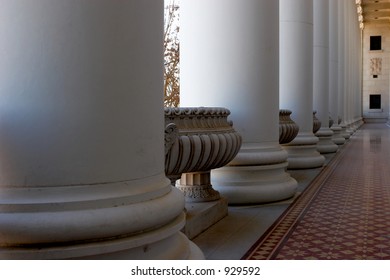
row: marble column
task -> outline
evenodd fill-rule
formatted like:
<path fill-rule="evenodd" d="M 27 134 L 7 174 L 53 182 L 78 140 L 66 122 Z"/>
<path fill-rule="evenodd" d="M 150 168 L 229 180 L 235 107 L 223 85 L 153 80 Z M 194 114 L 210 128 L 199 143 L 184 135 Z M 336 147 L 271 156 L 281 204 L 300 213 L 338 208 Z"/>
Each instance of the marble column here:
<path fill-rule="evenodd" d="M 240 204 L 261 203 L 285 199 L 295 195 L 297 183 L 285 170 L 287 166 L 287 154 L 279 144 L 279 114 L 278 83 L 279 67 L 278 58 L 279 38 L 278 1 L 260 0 L 196 0 L 181 0 L 181 106 L 220 106 L 228 108 L 231 112 L 230 118 L 234 123 L 235 128 L 243 137 L 243 144 L 237 156 L 227 166 L 212 171 L 211 180 L 214 188 L 227 198 L 230 204 Z"/>
<path fill-rule="evenodd" d="M 360 80 L 359 76 L 361 76 L 359 58 L 361 54 L 360 48 L 361 44 L 359 23 L 358 18 L 357 10 L 357 6 L 355 1 L 347 1 L 348 24 L 349 44 L 349 49 L 348 53 L 349 57 L 349 80 L 348 103 L 349 125 L 348 125 L 350 133 L 354 133 L 358 127 L 359 118 L 361 117 L 360 103 L 361 95 L 360 84 Z"/>
<path fill-rule="evenodd" d="M 312 132 L 313 128 L 313 0 L 280 0 L 280 107 L 293 111 L 291 117 L 299 126 L 299 132 L 296 138 L 288 144 L 283 146 L 288 153 L 288 168 L 292 169 L 311 168 L 321 167 L 326 159 L 316 150 L 318 139 Z"/>
<path fill-rule="evenodd" d="M 164 134 L 162 54 L 163 1 L 147 0 L 106 1 L 72 0 L 19 0 L 15 1 L 1 1 L 0 28 L 2 61 L 0 65 L 1 102 L 0 115 L 0 194 L 0 259 L 180 259 L 203 258 L 201 251 L 180 232 L 185 223 L 183 194 L 172 186 L 164 174 Z"/>
<path fill-rule="evenodd" d="M 353 4 L 353 9 L 355 12 L 353 18 L 353 25 L 354 35 L 353 42 L 355 42 L 354 65 L 354 81 L 355 85 L 354 98 L 355 99 L 353 111 L 353 124 L 355 132 L 361 125 L 362 119 L 362 107 L 361 103 L 362 99 L 362 83 L 361 85 L 362 77 L 362 39 L 361 37 L 362 33 L 360 27 L 359 17 L 357 13 L 356 13 L 358 5 L 357 6 L 355 1 Z"/>
<path fill-rule="evenodd" d="M 355 43 L 353 40 L 354 36 L 354 32 L 353 15 L 357 13 L 354 0 L 348 0 L 344 2 L 346 4 L 345 10 L 346 26 L 345 24 L 346 32 L 346 46 L 345 44 L 346 52 L 346 63 L 345 67 L 346 75 L 346 101 L 344 105 L 345 106 L 346 126 L 346 132 L 351 135 L 354 133 L 352 117 L 353 117 L 354 97 L 354 92 L 355 88 L 353 70 L 354 72 L 354 59 Z"/>
<path fill-rule="evenodd" d="M 330 115 L 334 122 L 331 128 L 334 133 L 332 137 L 333 142 L 338 145 L 343 145 L 345 142 L 345 138 L 341 136 L 341 128 L 338 122 L 339 117 L 338 106 L 338 88 L 339 80 L 338 69 L 339 65 L 338 50 L 338 34 L 339 30 L 338 7 L 338 0 L 330 0 L 329 3 L 329 109 Z"/>
<path fill-rule="evenodd" d="M 339 26 L 338 47 L 339 67 L 338 71 L 339 83 L 338 102 L 339 100 L 338 107 L 339 115 L 341 119 L 340 127 L 341 127 L 340 135 L 346 139 L 346 140 L 350 138 L 350 133 L 347 133 L 346 128 L 347 130 L 347 125 L 345 105 L 346 101 L 346 73 L 345 75 L 346 69 L 346 39 L 345 37 L 347 33 L 346 30 L 346 1 L 338 1 L 338 12 Z"/>
<path fill-rule="evenodd" d="M 313 94 L 314 108 L 317 112 L 316 116 L 321 122 L 321 127 L 315 135 L 320 139 L 317 145 L 317 150 L 322 154 L 329 153 L 333 153 L 337 151 L 338 147 L 332 140 L 333 132 L 329 126 L 329 0 L 313 0 L 314 18 L 314 45 L 313 54 L 314 58 L 313 75 Z"/>
<path fill-rule="evenodd" d="M 359 48 L 359 58 L 358 62 L 359 68 L 359 90 L 358 97 L 359 95 L 357 107 L 358 124 L 358 128 L 359 128 L 364 124 L 363 117 L 363 106 L 362 102 L 363 90 L 363 27 L 359 21 L 359 31 L 358 29 L 359 34 L 358 38 Z"/>

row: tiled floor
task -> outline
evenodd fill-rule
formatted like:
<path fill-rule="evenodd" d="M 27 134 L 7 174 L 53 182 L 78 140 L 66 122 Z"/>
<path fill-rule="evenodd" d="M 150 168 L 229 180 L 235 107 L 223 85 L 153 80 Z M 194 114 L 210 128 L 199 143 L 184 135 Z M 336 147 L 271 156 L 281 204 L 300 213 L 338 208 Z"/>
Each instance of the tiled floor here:
<path fill-rule="evenodd" d="M 293 200 L 273 204 L 245 207 L 230 207 L 228 216 L 193 240 L 203 251 L 207 259 L 240 259 L 267 230 L 273 234 L 279 235 L 279 241 L 269 240 L 268 247 L 262 247 L 267 239 L 261 241 L 259 251 L 252 252 L 250 258 L 307 259 L 390 259 L 390 128 L 383 124 L 366 124 L 352 136 L 350 141 L 335 155 L 327 157 L 329 164 L 324 168 L 290 172 L 293 177 L 297 179 L 299 186 L 298 195 L 316 178 L 304 194 L 295 200 L 294 206 L 288 208 Z M 288 231 L 288 217 L 282 220 L 282 225 L 273 232 L 268 228 L 284 213 L 287 208 L 296 212 L 299 218 L 291 218 L 297 231 Z M 299 200 L 303 200 L 306 194 L 306 202 L 301 202 L 301 209 L 293 209 Z M 272 242 L 280 245 L 269 248 Z M 300 211 L 303 209 L 308 210 L 303 215 Z M 311 186 L 316 185 L 317 191 Z M 311 199 L 315 193 L 315 200 Z M 308 194 L 310 189 L 313 194 Z M 260 250 L 265 249 L 265 253 Z"/>
<path fill-rule="evenodd" d="M 287 208 L 294 200 L 307 186 L 322 169 L 320 168 L 307 170 L 292 170 L 288 172 L 298 181 L 298 193 L 295 197 L 286 201 L 262 205 L 240 206 L 229 207 L 229 212 L 228 216 L 198 236 L 193 240 L 203 251 L 207 259 L 214 260 L 239 260 L 247 251 Z M 334 155 L 326 155 L 328 162 Z"/>

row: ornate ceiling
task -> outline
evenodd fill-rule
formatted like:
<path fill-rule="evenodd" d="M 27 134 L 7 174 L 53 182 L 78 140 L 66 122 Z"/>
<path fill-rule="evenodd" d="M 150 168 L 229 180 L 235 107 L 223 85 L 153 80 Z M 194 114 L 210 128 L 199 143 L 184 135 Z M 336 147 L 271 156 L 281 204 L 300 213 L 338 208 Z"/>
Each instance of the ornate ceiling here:
<path fill-rule="evenodd" d="M 363 17 L 363 22 L 366 23 L 386 23 L 390 24 L 390 0 L 356 0 L 357 4 L 361 2 Z"/>

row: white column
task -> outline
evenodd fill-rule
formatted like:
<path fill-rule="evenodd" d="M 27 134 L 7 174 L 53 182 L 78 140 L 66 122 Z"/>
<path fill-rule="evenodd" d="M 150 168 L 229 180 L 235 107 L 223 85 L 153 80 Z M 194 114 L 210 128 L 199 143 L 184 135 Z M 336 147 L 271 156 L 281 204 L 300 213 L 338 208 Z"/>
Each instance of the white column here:
<path fill-rule="evenodd" d="M 329 126 L 329 0 L 313 0 L 314 16 L 314 47 L 313 51 L 314 55 L 313 78 L 314 108 L 317 112 L 317 117 L 321 122 L 321 127 L 316 135 L 319 139 L 317 146 L 317 150 L 322 154 L 329 153 L 333 153 L 337 151 L 338 147 L 332 140 L 333 132 Z"/>
<path fill-rule="evenodd" d="M 346 41 L 347 41 L 345 37 L 347 33 L 346 30 L 346 1 L 338 1 L 339 34 L 338 38 L 339 38 L 338 48 L 339 66 L 338 72 L 339 80 L 339 87 L 338 98 L 339 102 L 338 107 L 339 115 L 341 119 L 340 128 L 341 126 L 341 136 L 346 139 L 350 139 L 350 134 L 346 132 L 347 124 L 346 117 L 347 119 L 345 107 L 346 99 L 345 101 L 347 91 L 346 86 L 347 85 L 346 80 L 346 73 L 345 75 L 346 69 Z"/>
<path fill-rule="evenodd" d="M 278 66 L 279 31 L 278 1 L 260 0 L 196 0 L 181 0 L 181 106 L 220 106 L 229 108 L 235 129 L 243 136 L 243 144 L 237 156 L 228 166 L 212 171 L 212 184 L 223 196 L 227 197 L 230 204 L 259 203 L 285 199 L 295 194 L 297 183 L 285 171 L 287 164 L 287 154 L 280 146 L 278 141 L 279 137 Z"/>
<path fill-rule="evenodd" d="M 299 126 L 299 132 L 296 138 L 290 143 L 284 146 L 288 153 L 289 168 L 293 169 L 302 168 L 313 168 L 323 166 L 325 159 L 316 149 L 318 139 L 313 133 L 313 25 L 313 0 L 280 0 L 280 103 L 280 107 L 284 109 L 288 109 L 292 111 L 291 117 Z"/>
<path fill-rule="evenodd" d="M 355 49 L 355 70 L 354 68 L 355 74 L 355 91 L 354 93 L 355 97 L 354 116 L 353 114 L 354 130 L 358 129 L 362 124 L 362 78 L 362 33 L 360 28 L 360 24 L 358 15 L 355 11 L 354 16 L 354 31 L 355 37 L 354 35 Z M 354 4 L 354 10 L 357 11 L 357 6 L 355 1 Z"/>
<path fill-rule="evenodd" d="M 350 85 L 349 96 L 349 124 L 349 129 L 351 133 L 354 133 L 358 127 L 359 116 L 361 115 L 359 111 L 361 94 L 360 87 L 360 80 L 359 76 L 361 75 L 359 61 L 360 53 L 360 33 L 357 10 L 356 2 L 354 0 L 350 0 L 348 3 L 349 25 L 348 32 L 349 30 L 349 39 L 350 43 L 348 52 L 350 61 L 349 64 L 349 81 Z"/>
<path fill-rule="evenodd" d="M 360 127 L 364 124 L 363 117 L 363 67 L 363 30 L 360 26 L 360 22 L 359 24 L 359 34 L 358 38 L 359 48 L 359 62 L 358 60 L 359 68 L 359 97 L 357 107 L 357 113 L 359 120 L 358 124 L 359 123 L 358 127 Z"/>
<path fill-rule="evenodd" d="M 338 8 L 338 4 L 339 0 L 330 0 L 329 5 L 329 110 L 331 117 L 334 121 L 334 122 L 331 128 L 334 133 L 332 139 L 335 144 L 340 145 L 345 144 L 345 138 L 341 136 L 341 128 L 338 122 L 339 117 L 338 110 L 338 90 L 339 80 L 338 69 L 339 65 L 338 48 L 338 35 L 339 29 Z"/>
<path fill-rule="evenodd" d="M 185 222 L 183 194 L 172 186 L 164 174 L 164 121 L 162 95 L 162 52 L 163 1 L 128 0 L 124 1 L 88 0 L 22 0 L 14 1 L 0 0 L 0 51 L 3 55 L 0 66 L 0 130 L 0 210 L 0 259 L 62 259 L 66 258 L 107 259 L 173 259 L 202 258 L 202 253 L 180 231 Z"/>
<path fill-rule="evenodd" d="M 346 122 L 347 127 L 346 131 L 351 135 L 353 134 L 352 121 L 353 117 L 354 97 L 353 92 L 354 94 L 354 74 L 353 76 L 354 68 L 354 59 L 355 43 L 353 39 L 354 35 L 353 15 L 352 13 L 356 14 L 358 10 L 354 9 L 352 11 L 353 6 L 355 6 L 355 0 L 346 0 L 346 21 L 347 19 L 346 28 L 346 86 L 346 100 L 345 104 Z"/>

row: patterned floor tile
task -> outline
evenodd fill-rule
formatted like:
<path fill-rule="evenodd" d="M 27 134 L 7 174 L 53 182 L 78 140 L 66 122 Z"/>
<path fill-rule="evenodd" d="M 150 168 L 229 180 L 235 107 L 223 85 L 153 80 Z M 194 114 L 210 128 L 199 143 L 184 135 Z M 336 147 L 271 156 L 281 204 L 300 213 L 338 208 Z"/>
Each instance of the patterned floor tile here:
<path fill-rule="evenodd" d="M 306 189 L 274 224 L 245 255 L 242 259 L 374 259 L 390 259 L 390 144 L 390 128 L 383 124 L 366 124 L 358 131 Z"/>

